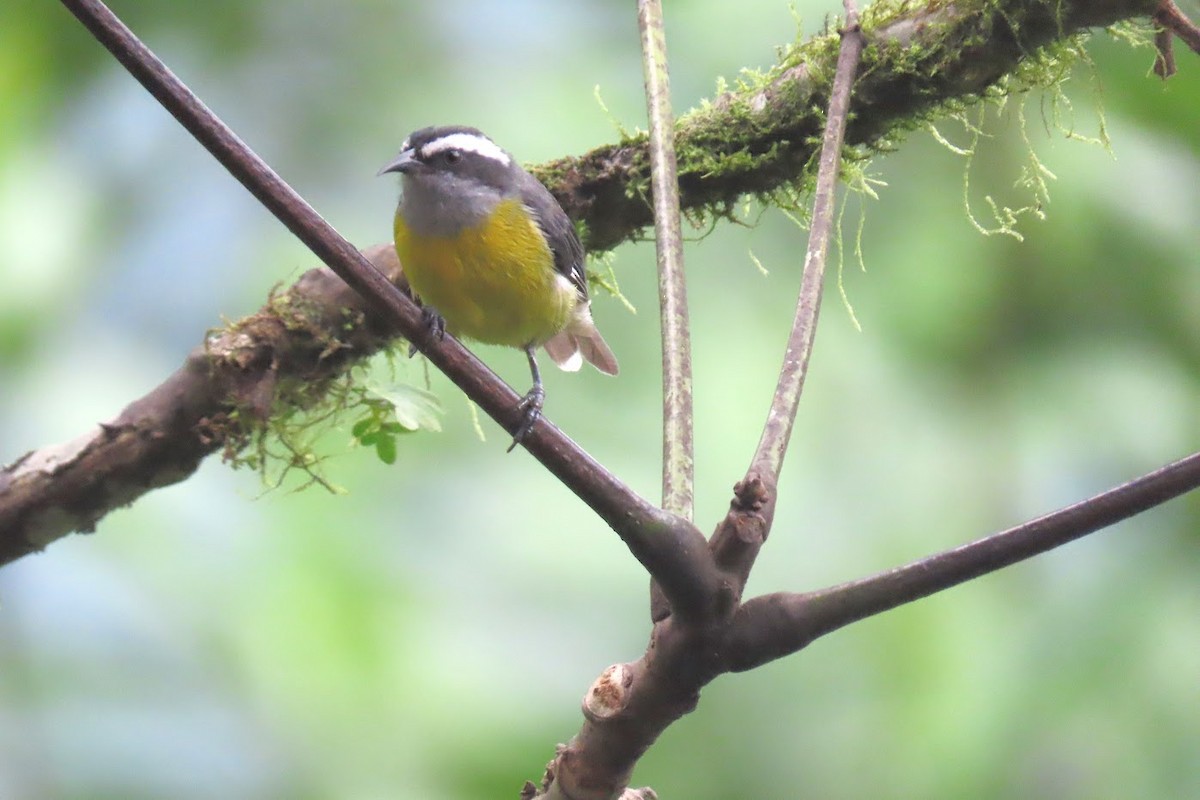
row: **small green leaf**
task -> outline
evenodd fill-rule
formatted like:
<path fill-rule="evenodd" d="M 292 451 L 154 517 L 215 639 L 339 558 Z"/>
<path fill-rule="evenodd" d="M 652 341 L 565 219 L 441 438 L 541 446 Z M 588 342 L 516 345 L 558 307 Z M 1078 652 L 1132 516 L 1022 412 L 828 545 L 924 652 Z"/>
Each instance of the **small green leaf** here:
<path fill-rule="evenodd" d="M 380 437 L 375 446 L 376 452 L 380 460 L 387 464 L 391 465 L 395 462 L 397 453 L 395 439 L 390 436 Z"/>
<path fill-rule="evenodd" d="M 436 395 L 414 386 L 402 385 L 384 389 L 372 387 L 370 391 L 390 404 L 394 421 L 408 431 L 423 430 L 441 431 L 440 417 L 444 411 Z"/>

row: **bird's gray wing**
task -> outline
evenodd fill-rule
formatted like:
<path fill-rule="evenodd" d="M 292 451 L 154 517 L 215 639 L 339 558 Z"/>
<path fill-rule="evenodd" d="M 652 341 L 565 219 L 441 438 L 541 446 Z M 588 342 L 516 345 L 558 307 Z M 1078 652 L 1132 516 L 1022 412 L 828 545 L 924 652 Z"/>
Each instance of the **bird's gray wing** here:
<path fill-rule="evenodd" d="M 556 270 L 571 281 L 582 300 L 587 300 L 588 294 L 584 248 L 572 222 L 553 195 L 535 178 L 528 173 L 523 173 L 519 186 L 522 201 L 532 212 L 550 246 L 555 262 Z"/>

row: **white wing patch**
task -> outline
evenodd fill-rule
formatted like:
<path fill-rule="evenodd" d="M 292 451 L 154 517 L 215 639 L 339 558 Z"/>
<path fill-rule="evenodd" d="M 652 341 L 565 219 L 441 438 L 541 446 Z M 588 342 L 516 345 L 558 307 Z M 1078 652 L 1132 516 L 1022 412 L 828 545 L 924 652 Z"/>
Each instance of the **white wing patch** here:
<path fill-rule="evenodd" d="M 511 163 L 511 158 L 502 148 L 486 137 L 475 134 L 463 132 L 455 132 L 436 139 L 428 143 L 421 148 L 421 158 L 428 158 L 437 153 L 452 149 L 471 152 L 498 162 L 506 166 Z"/>
<path fill-rule="evenodd" d="M 556 283 L 559 291 L 565 293 L 569 293 L 573 295 L 577 292 L 577 288 L 572 281 L 561 273 L 557 272 L 555 274 Z"/>
<path fill-rule="evenodd" d="M 583 362 L 583 357 L 581 352 L 577 350 L 563 362 L 557 365 L 563 370 L 569 372 L 576 372 L 581 369 Z"/>

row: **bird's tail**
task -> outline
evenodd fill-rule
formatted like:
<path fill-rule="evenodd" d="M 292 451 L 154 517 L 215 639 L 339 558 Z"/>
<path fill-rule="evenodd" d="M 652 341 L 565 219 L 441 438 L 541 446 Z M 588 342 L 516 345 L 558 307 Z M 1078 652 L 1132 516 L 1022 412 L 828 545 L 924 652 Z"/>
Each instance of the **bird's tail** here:
<path fill-rule="evenodd" d="M 602 372 L 611 375 L 618 375 L 618 364 L 615 356 L 599 332 L 594 323 L 587 304 L 576 309 L 567 326 L 543 345 L 552 360 L 562 369 L 568 371 L 578 371 L 585 359 Z"/>

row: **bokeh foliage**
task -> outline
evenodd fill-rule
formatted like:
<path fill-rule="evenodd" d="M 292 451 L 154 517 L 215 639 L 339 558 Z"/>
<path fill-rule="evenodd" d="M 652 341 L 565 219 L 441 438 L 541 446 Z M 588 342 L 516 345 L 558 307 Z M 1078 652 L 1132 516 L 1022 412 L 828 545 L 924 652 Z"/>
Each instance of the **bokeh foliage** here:
<path fill-rule="evenodd" d="M 192 479 L 107 518 L 96 537 L 71 537 L 0 572 L 0 798 L 478 798 L 514 795 L 578 726 L 578 698 L 607 663 L 637 657 L 648 630 L 645 577 L 612 534 L 489 424 L 480 444 L 464 400 L 436 375 L 445 432 L 400 437 L 391 467 L 341 429 L 327 435 L 330 478 L 351 493 L 263 491 L 256 475 L 211 463 Z M 1113 154 L 1043 126 L 1043 97 L 1018 98 L 983 122 L 987 135 L 970 167 L 970 207 L 1026 201 L 1014 185 L 1028 161 L 1027 139 L 1053 174 L 1045 221 L 1023 221 L 1024 241 L 976 233 L 963 206 L 964 160 L 923 132 L 868 168 L 885 186 L 876 202 L 850 197 L 845 224 L 849 241 L 862 211 L 865 275 L 848 255 L 844 284 L 864 331 L 857 332 L 831 287 L 775 526 L 750 591 L 810 588 L 872 572 L 1043 513 L 1194 450 L 1200 440 L 1200 79 L 1200 59 L 1180 52 L 1181 74 L 1165 85 L 1149 75 L 1151 52 L 1097 35 L 1070 91 L 1079 132 L 1095 137 L 1102 107 Z M 717 682 L 649 754 L 635 779 L 671 797 L 1177 797 L 1200 795 L 1200 638 L 1197 634 L 1200 501 L 1192 496 L 1050 555 L 835 634 L 792 659 Z M 18 0 L 0 15 L 0 459 L 77 435 L 162 379 L 210 327 L 254 311 L 275 283 L 296 277 L 313 260 L 158 108 L 56 3 Z M 644 119 L 633 8 L 612 2 L 113 3 L 115 10 L 230 124 L 350 239 L 364 245 L 387 238 L 396 186 L 371 177 L 410 129 L 434 122 L 473 122 L 530 162 L 587 150 Z M 791 312 L 805 235 L 778 211 L 746 210 L 755 227 L 724 225 L 688 246 L 696 357 L 698 520 L 716 520 L 756 441 Z M 548 414 L 606 464 L 649 497 L 658 490 L 658 364 L 652 247 L 621 247 L 613 269 L 639 314 L 601 299 L 595 313 L 622 361 L 622 377 L 548 375 Z M 674 91 L 681 111 L 713 94 L 717 76 L 771 64 L 776 46 L 798 35 L 787 3 L 690 1 L 667 8 Z M 482 347 L 484 358 L 520 385 L 525 364 L 518 353 Z M 834 7 L 798 4 L 810 34 Z M 960 145 L 969 134 L 949 120 L 938 131 Z M 401 363 L 400 377 L 423 386 L 423 368 Z"/>

